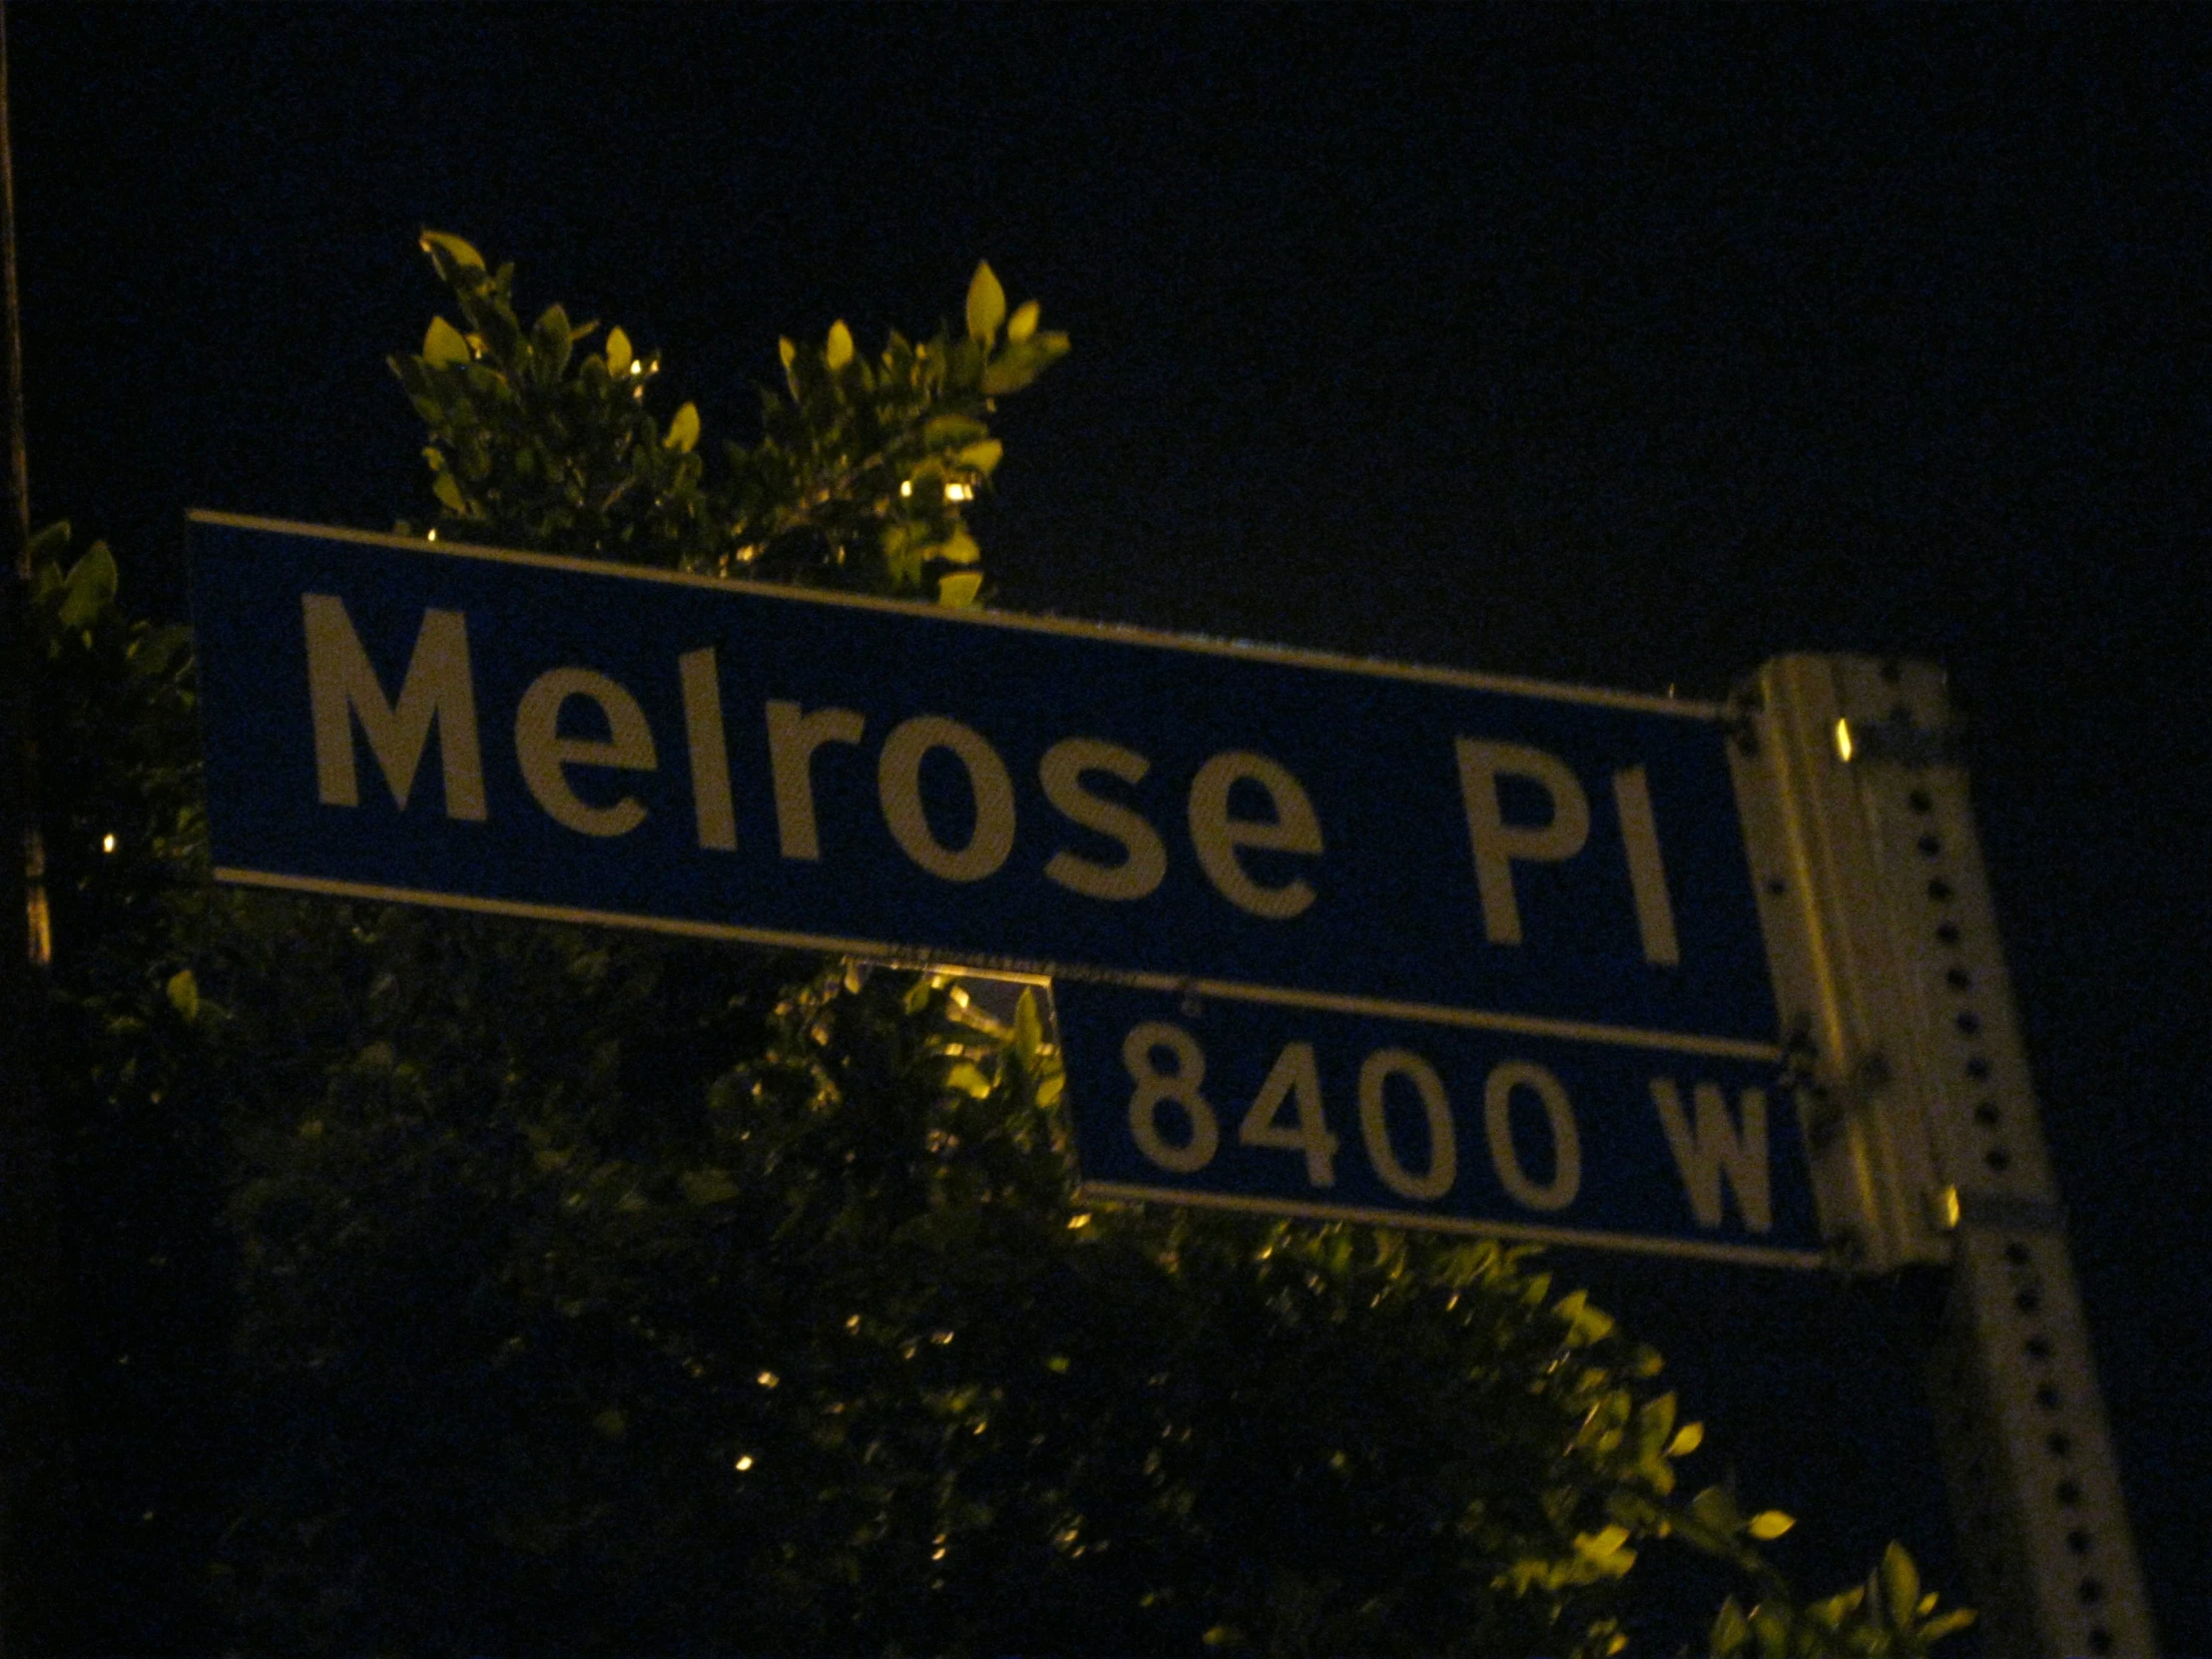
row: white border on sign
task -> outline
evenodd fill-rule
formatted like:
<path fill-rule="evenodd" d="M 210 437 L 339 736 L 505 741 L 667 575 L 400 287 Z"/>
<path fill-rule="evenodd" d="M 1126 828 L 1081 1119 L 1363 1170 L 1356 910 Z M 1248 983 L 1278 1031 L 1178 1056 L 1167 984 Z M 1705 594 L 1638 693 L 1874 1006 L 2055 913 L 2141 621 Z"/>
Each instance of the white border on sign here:
<path fill-rule="evenodd" d="M 982 954 L 966 955 L 909 944 L 418 889 L 219 865 L 210 872 L 220 882 L 380 902 L 390 902 L 585 925 L 613 926 L 683 936 L 866 957 L 889 965 L 946 971 L 972 971 L 1045 983 L 1056 977 L 1101 981 L 1157 991 L 1551 1038 L 1780 1064 L 1784 1052 L 1777 1043 L 1647 1030 L 1533 1016 L 1150 972 L 1031 962 Z"/>
<path fill-rule="evenodd" d="M 1078 1201 L 1157 1202 L 1311 1220 L 1355 1222 L 1375 1226 L 1483 1235 L 1543 1244 L 1597 1248 L 1748 1265 L 1808 1270 L 1828 1267 L 1830 1258 L 1820 1252 L 1504 1222 L 1418 1212 L 1090 1181 L 1082 1181 L 1075 1190 Z"/>
<path fill-rule="evenodd" d="M 193 508 L 186 516 L 193 523 L 391 548 L 431 556 L 447 556 L 563 571 L 598 577 L 675 584 L 789 601 L 880 611 L 946 623 L 1081 638 L 1203 655 L 1224 656 L 1328 671 L 1625 709 L 1703 721 L 1721 721 L 1726 712 L 1722 704 L 1350 657 L 1290 647 L 1206 638 L 1138 627 L 931 604 L 530 552 L 340 528 Z"/>

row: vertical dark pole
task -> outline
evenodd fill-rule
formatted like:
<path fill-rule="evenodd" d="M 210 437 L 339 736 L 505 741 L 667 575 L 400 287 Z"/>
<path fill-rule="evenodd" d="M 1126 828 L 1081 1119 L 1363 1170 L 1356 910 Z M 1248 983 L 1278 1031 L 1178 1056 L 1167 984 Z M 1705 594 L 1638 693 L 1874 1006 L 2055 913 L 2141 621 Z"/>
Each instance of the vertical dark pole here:
<path fill-rule="evenodd" d="M 63 1267 L 59 1239 L 53 1147 L 34 1059 L 50 951 L 42 847 L 38 830 L 32 678 L 35 656 L 29 613 L 29 525 L 5 8 L 0 0 L 0 302 L 5 311 L 6 510 L 0 521 L 8 555 L 0 585 L 0 1659 L 57 1651 L 67 1646 L 63 1609 L 72 1523 L 61 1344 Z"/>

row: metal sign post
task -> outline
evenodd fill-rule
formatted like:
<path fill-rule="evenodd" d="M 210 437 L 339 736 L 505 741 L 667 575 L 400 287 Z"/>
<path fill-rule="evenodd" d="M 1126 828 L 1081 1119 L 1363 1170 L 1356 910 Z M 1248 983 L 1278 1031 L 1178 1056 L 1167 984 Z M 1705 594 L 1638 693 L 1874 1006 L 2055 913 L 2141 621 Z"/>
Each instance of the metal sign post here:
<path fill-rule="evenodd" d="M 1930 666 L 1841 657 L 1788 657 L 1767 665 L 1744 696 L 1738 753 L 1753 863 L 1766 909 L 1786 1038 L 1806 1076 L 1807 1136 L 1825 1216 L 1856 1217 L 1844 1245 L 1862 1273 L 1927 1262 L 1950 1268 L 1944 1336 L 1931 1368 L 1952 1501 L 1991 1656 L 2148 1655 L 2157 1650 L 2066 1243 L 1970 812 L 1966 780 L 1940 671 Z"/>

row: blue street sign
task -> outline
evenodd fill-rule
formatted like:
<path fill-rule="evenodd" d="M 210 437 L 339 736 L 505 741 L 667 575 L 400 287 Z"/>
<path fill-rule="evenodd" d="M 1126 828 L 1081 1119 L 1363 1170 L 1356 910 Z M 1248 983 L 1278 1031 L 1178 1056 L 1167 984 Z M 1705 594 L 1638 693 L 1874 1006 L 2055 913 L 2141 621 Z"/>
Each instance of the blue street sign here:
<path fill-rule="evenodd" d="M 1649 1048 L 1062 980 L 1053 989 L 1083 1198 L 1145 1200 L 1480 1233 L 1778 1266 L 1816 1267 L 1823 1259 L 1795 1105 L 1770 1062 Z"/>
<path fill-rule="evenodd" d="M 1380 1019 L 1407 1016 L 1482 1031 L 1751 1062 L 1773 1060 L 1778 1023 L 1718 708 L 1042 619 L 938 608 L 199 513 L 190 536 L 215 860 L 225 880 L 812 946 L 880 957 L 1007 966 Z"/>

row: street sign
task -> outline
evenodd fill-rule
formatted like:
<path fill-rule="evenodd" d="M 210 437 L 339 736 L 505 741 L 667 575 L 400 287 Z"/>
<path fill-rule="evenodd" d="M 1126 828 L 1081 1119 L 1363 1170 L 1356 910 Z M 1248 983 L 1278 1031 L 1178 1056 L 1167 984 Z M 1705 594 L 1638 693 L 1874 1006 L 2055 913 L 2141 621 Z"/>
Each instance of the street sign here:
<path fill-rule="evenodd" d="M 1738 1058 L 1368 1016 L 1062 980 L 1053 992 L 1084 1197 L 1167 1201 L 1257 1212 L 1485 1233 L 1768 1265 L 1817 1267 L 1823 1260 L 1794 1102 L 1769 1064 Z"/>
<path fill-rule="evenodd" d="M 1755 1062 L 1775 1059 L 1776 1008 L 1717 707 L 1058 621 L 924 606 L 212 514 L 195 514 L 190 536 L 215 864 L 232 881 L 791 944 L 889 958 L 1006 966 L 1344 1014 Z"/>

